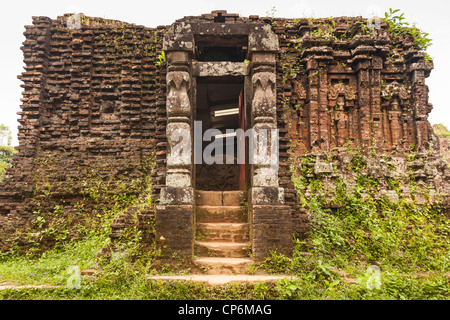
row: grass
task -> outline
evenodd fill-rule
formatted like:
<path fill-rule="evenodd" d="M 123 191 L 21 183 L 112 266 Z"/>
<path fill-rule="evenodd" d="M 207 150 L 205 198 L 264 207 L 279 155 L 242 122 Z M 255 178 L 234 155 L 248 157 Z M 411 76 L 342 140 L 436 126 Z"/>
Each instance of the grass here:
<path fill-rule="evenodd" d="M 441 124 L 434 124 L 433 127 L 434 132 L 439 136 L 446 138 L 450 138 L 450 132 L 446 127 L 445 125 Z"/>
<path fill-rule="evenodd" d="M 179 300 L 216 299 L 271 299 L 320 299 L 420 299 L 448 299 L 450 292 L 449 278 L 445 274 L 450 271 L 449 244 L 450 223 L 441 215 L 440 208 L 432 206 L 416 206 L 405 203 L 376 203 L 346 195 L 344 199 L 345 205 L 340 209 L 323 209 L 314 197 L 308 204 L 314 216 L 311 227 L 311 237 L 304 241 L 297 240 L 292 258 L 273 252 L 259 268 L 272 273 L 288 273 L 296 276 L 297 280 L 280 280 L 274 283 L 235 284 L 219 287 L 195 283 L 147 281 L 147 277 L 156 272 L 152 264 L 156 255 L 134 261 L 129 254 L 117 254 L 110 260 L 98 258 L 97 254 L 108 244 L 107 232 L 98 231 L 82 240 L 61 245 L 41 255 L 19 255 L 3 256 L 0 262 L 0 280 L 5 283 L 24 284 L 48 284 L 62 286 L 58 288 L 30 289 L 9 289 L 0 291 L 0 299 L 175 299 Z M 103 274 L 90 278 L 82 275 L 80 289 L 70 289 L 67 285 L 69 266 L 77 265 L 81 269 L 92 268 L 102 270 Z M 379 289 L 367 287 L 371 277 L 366 273 L 368 265 L 378 265 L 381 270 Z M 348 283 L 335 270 L 345 271 L 357 283 Z M 384 205 L 382 215 L 377 214 L 376 205 Z M 174 272 L 168 267 L 166 273 Z M 422 273 L 421 277 L 413 276 Z M 311 254 L 305 255 L 305 250 Z"/>

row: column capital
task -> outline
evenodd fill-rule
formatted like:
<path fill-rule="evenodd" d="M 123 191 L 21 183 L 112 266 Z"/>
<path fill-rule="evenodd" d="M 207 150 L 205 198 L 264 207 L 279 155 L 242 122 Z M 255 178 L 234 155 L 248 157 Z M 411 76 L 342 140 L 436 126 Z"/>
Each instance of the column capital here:
<path fill-rule="evenodd" d="M 164 36 L 163 43 L 163 51 L 167 52 L 176 51 L 184 51 L 188 53 L 193 55 L 195 51 L 195 45 L 194 36 L 189 23 L 182 22 L 172 24 L 170 28 L 168 33 Z"/>
<path fill-rule="evenodd" d="M 279 49 L 279 43 L 278 37 L 271 29 L 270 25 L 261 25 L 263 26 L 258 26 L 253 29 L 249 34 L 248 39 L 249 48 L 249 52 L 272 52 L 276 53 Z"/>

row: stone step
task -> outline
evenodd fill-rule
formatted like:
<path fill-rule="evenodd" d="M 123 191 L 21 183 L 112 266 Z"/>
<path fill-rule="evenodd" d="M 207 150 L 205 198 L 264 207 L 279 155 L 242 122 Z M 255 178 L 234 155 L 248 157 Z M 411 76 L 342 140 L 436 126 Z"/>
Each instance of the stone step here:
<path fill-rule="evenodd" d="M 196 256 L 201 257 L 217 257 L 240 258 L 245 258 L 249 257 L 250 249 L 250 242 L 243 243 L 221 242 L 207 242 L 195 241 L 194 246 L 194 251 Z"/>
<path fill-rule="evenodd" d="M 245 192 L 243 191 L 223 191 L 223 205 L 226 206 L 240 206 L 247 205 Z"/>
<path fill-rule="evenodd" d="M 237 190 L 235 191 L 204 191 L 196 190 L 196 206 L 205 206 L 209 205 L 218 206 L 239 206 L 246 205 L 246 192 Z"/>
<path fill-rule="evenodd" d="M 249 241 L 249 223 L 198 223 L 196 230 L 196 239 L 198 240 L 210 242 L 224 242 L 228 241 L 233 242 L 245 242 Z"/>
<path fill-rule="evenodd" d="M 250 258 L 234 258 L 212 257 L 200 257 L 193 261 L 196 265 L 202 268 L 206 274 L 231 274 L 246 273 L 249 267 L 253 262 Z"/>
<path fill-rule="evenodd" d="M 197 206 L 212 205 L 218 206 L 222 206 L 223 200 L 223 198 L 222 191 L 196 191 L 195 193 L 196 199 L 195 197 L 196 204 Z"/>
<path fill-rule="evenodd" d="M 190 283 L 195 282 L 203 283 L 214 286 L 220 286 L 227 285 L 231 283 L 237 283 L 274 282 L 286 279 L 291 280 L 296 280 L 297 278 L 293 276 L 289 275 L 250 275 L 246 274 L 234 275 L 227 275 L 223 274 L 219 275 L 210 274 L 212 275 L 198 274 L 191 274 L 187 275 L 163 276 L 150 276 L 148 279 L 149 282 L 154 281 L 178 281 Z"/>
<path fill-rule="evenodd" d="M 196 222 L 199 223 L 248 223 L 248 208 L 245 206 L 196 206 Z"/>

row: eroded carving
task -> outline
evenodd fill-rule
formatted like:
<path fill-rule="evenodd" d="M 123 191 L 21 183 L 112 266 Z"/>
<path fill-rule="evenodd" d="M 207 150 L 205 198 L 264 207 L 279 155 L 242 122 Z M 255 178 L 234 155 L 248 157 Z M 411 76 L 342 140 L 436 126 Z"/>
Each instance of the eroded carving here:
<path fill-rule="evenodd" d="M 351 87 L 348 86 L 340 83 L 333 85 L 330 89 L 328 94 L 328 98 L 330 101 L 337 100 L 339 96 L 344 96 L 347 101 L 351 100 L 355 100 L 356 96 L 354 92 Z"/>
<path fill-rule="evenodd" d="M 297 79 L 293 80 L 293 98 L 300 100 L 306 99 L 306 91 L 302 84 L 300 80 L 295 80 Z"/>
<path fill-rule="evenodd" d="M 332 129 L 331 127 L 331 137 L 332 145 L 339 147 L 345 146 L 346 141 L 354 139 L 352 125 L 354 121 L 354 115 L 355 111 L 353 107 L 356 95 L 350 86 L 339 83 L 334 85 L 329 89 L 328 96 L 328 100 L 330 111 Z"/>
<path fill-rule="evenodd" d="M 403 100 L 407 100 L 410 95 L 410 90 L 406 87 L 395 81 L 382 87 L 381 92 L 382 97 L 386 100 L 390 100 L 393 96 L 397 96 Z"/>
<path fill-rule="evenodd" d="M 402 120 L 402 113 L 398 96 L 394 95 L 391 99 L 387 112 L 388 118 L 390 138 L 391 138 L 391 143 L 393 146 L 402 144 L 403 132 L 402 123 L 401 118 Z"/>
<path fill-rule="evenodd" d="M 275 89 L 276 81 L 276 77 L 274 73 L 268 72 L 260 72 L 253 75 L 252 81 L 254 93 L 253 97 L 252 106 L 252 110 L 254 118 L 261 117 L 275 117 L 276 113 L 276 93 Z"/>
<path fill-rule="evenodd" d="M 183 71 L 176 71 L 172 72 L 169 72 L 166 77 L 167 87 L 167 113 L 169 117 L 174 116 L 188 116 L 190 113 L 190 101 L 189 97 L 188 92 L 190 88 L 190 77 L 188 73 Z"/>

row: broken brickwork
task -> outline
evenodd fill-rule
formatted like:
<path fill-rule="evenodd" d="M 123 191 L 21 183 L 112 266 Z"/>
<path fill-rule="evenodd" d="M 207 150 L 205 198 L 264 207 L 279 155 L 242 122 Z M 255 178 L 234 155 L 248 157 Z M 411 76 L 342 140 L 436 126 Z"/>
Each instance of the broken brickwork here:
<path fill-rule="evenodd" d="M 357 149 L 365 155 L 363 173 L 385 181 L 405 175 L 429 186 L 432 196 L 449 193 L 449 169 L 439 156 L 439 144 L 427 120 L 433 106 L 428 101 L 428 89 L 425 82 L 433 66 L 416 47 L 409 34 L 393 40 L 383 22 L 380 29 L 368 30 L 362 17 L 323 19 L 286 19 L 251 16 L 247 18 L 221 10 L 214 13 L 180 19 L 171 26 L 149 28 L 117 21 L 81 16 L 81 29 L 72 29 L 67 26 L 68 15 L 53 20 L 45 17 L 33 17 L 33 25 L 26 27 L 23 47 L 25 70 L 20 77 L 24 91 L 19 131 L 19 151 L 0 188 L 0 217 L 2 250 L 7 250 L 11 235 L 32 225 L 38 212 L 60 210 L 63 219 L 80 220 L 93 212 L 100 214 L 122 195 L 140 196 L 147 191 L 153 201 L 142 209 L 130 208 L 129 214 L 116 220 L 111 237 L 117 239 L 126 226 L 134 223 L 151 233 L 153 229 L 147 226 L 156 215 L 156 234 L 162 236 L 173 250 L 181 250 L 186 257 L 192 254 L 195 228 L 192 167 L 173 163 L 166 134 L 173 127 L 189 130 L 195 101 L 192 91 L 198 78 L 218 71 L 227 77 L 246 76 L 244 94 L 249 107 L 247 116 L 260 126 L 279 129 L 279 167 L 273 184 L 264 185 L 262 168 L 251 169 L 255 184 L 249 200 L 253 247 L 260 258 L 272 247 L 288 253 L 291 249 L 291 234 L 304 238 L 308 231 L 308 213 L 301 205 L 292 178 L 293 173 L 321 180 L 326 190 L 333 190 L 336 177 L 344 178 L 351 188 L 356 175 L 350 168 Z M 238 40 L 242 50 L 248 50 L 246 63 L 199 62 L 195 45 L 209 43 L 213 47 L 217 39 L 229 46 Z M 381 183 L 379 194 L 395 199 L 398 195 L 387 183 Z M 190 103 L 177 110 L 176 100 L 165 99 L 167 95 L 188 97 Z M 99 180 L 104 188 L 100 197 L 93 195 L 94 186 Z M 273 109 L 260 107 L 270 99 L 274 99 Z M 264 92 L 263 101 L 253 99 L 254 92 Z M 144 241 L 152 242 L 155 234 L 148 234 Z M 168 232 L 180 236 L 166 240 Z M 165 61 L 161 54 L 165 45 Z M 311 194 L 306 186 L 302 191 Z M 160 199 L 163 205 L 155 208 Z"/>

